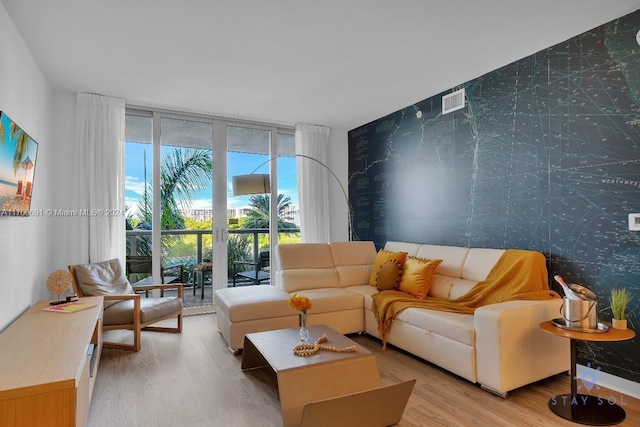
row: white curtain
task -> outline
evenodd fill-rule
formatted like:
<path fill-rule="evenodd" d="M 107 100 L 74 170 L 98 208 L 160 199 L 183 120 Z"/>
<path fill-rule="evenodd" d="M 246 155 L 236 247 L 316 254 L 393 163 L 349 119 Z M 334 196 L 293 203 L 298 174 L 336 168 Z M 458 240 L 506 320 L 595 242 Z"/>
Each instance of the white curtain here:
<path fill-rule="evenodd" d="M 125 239 L 124 186 L 124 150 L 125 100 L 86 93 L 78 93 L 76 106 L 75 157 L 74 163 L 77 167 L 75 197 L 79 212 L 76 244 L 82 248 L 81 253 L 87 253 L 87 262 L 97 262 L 115 258 L 123 260 L 126 254 Z"/>
<path fill-rule="evenodd" d="M 309 159 L 298 157 L 297 159 L 300 223 L 302 243 L 328 243 L 330 239 L 329 212 L 329 193 L 328 184 L 329 172 L 321 165 Z M 296 153 L 311 157 L 326 165 L 327 163 L 330 128 L 319 126 L 303 124 L 297 124 L 295 135 L 295 147 Z"/>

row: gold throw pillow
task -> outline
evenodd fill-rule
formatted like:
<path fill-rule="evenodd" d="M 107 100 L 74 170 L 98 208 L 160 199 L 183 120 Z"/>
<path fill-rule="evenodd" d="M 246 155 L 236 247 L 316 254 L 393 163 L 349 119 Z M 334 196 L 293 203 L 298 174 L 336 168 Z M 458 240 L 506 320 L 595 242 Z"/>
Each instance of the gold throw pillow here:
<path fill-rule="evenodd" d="M 409 294 L 419 299 L 425 299 L 429 290 L 433 276 L 435 271 L 443 260 L 430 260 L 414 257 L 408 257 L 404 264 L 401 278 L 398 290 Z"/>
<path fill-rule="evenodd" d="M 389 261 L 393 260 L 397 262 L 401 268 L 404 263 L 407 256 L 407 252 L 393 252 L 381 249 L 378 253 L 374 262 L 373 269 L 370 278 L 369 285 L 376 286 L 377 274 L 381 267 Z"/>
<path fill-rule="evenodd" d="M 401 274 L 401 268 L 395 259 L 387 262 L 378 270 L 376 284 L 379 291 L 396 289 L 400 280 Z"/>

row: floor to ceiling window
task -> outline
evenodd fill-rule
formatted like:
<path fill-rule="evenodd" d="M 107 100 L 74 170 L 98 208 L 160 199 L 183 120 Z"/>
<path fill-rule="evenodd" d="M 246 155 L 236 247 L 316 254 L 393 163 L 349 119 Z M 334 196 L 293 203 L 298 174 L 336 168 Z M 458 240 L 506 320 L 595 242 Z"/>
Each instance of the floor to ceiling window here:
<path fill-rule="evenodd" d="M 186 313 L 208 312 L 212 309 L 213 290 L 234 284 L 235 273 L 254 268 L 251 264 L 268 255 L 277 241 L 274 234 L 279 230 L 281 241 L 299 241 L 297 206 L 297 178 L 293 153 L 293 129 L 229 121 L 214 117 L 132 109 L 128 109 L 126 114 L 125 157 L 125 194 L 127 210 L 127 257 L 146 257 L 152 260 L 153 271 L 130 273 L 129 279 L 135 287 L 135 283 L 184 283 Z M 272 193 L 278 202 L 276 210 L 271 209 L 271 194 L 231 197 L 231 176 L 250 173 L 262 163 L 258 173 L 270 173 L 274 178 Z M 235 280 L 237 285 L 255 284 L 253 280 Z M 272 283 L 269 278 L 258 283 Z M 268 262 L 265 271 L 269 276 Z"/>
<path fill-rule="evenodd" d="M 278 216 L 279 220 L 278 235 L 278 243 L 301 243 L 301 237 L 299 229 L 300 225 L 299 203 L 298 199 L 297 172 L 295 153 L 295 138 L 293 133 L 286 133 L 278 132 L 277 148 L 278 158 L 277 162 L 278 176 L 277 182 L 278 194 Z"/>

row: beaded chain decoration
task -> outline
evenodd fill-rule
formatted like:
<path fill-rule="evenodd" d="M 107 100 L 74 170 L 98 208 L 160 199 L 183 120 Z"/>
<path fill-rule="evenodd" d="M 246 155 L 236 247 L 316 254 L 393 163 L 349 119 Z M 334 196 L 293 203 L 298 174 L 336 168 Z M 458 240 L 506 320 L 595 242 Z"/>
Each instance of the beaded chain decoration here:
<path fill-rule="evenodd" d="M 324 342 L 328 340 L 328 336 L 324 335 L 322 337 L 318 338 L 314 344 L 306 343 L 296 345 L 293 349 L 294 354 L 301 356 L 306 356 L 311 355 L 321 350 L 336 352 L 356 352 L 356 345 L 340 349 L 334 346 L 321 344 L 321 342 Z"/>

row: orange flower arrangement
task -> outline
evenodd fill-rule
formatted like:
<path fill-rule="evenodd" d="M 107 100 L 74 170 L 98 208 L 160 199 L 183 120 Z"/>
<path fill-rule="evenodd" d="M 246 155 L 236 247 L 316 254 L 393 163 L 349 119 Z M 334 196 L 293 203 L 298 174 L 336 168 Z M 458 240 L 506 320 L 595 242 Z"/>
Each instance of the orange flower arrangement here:
<path fill-rule="evenodd" d="M 289 298 L 289 306 L 294 309 L 302 313 L 305 313 L 312 308 L 312 304 L 310 299 L 306 296 L 302 295 L 297 295 L 299 294 L 295 293 Z"/>

